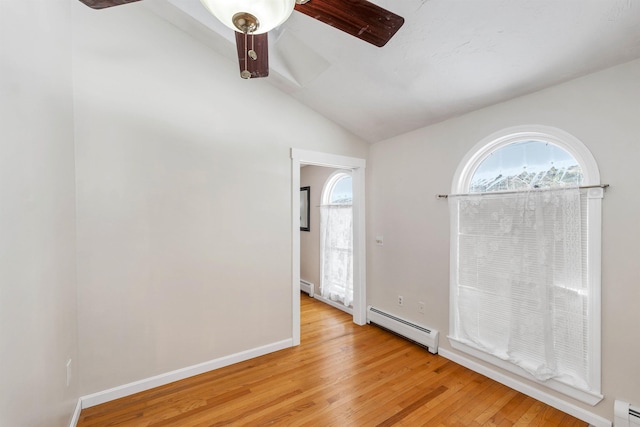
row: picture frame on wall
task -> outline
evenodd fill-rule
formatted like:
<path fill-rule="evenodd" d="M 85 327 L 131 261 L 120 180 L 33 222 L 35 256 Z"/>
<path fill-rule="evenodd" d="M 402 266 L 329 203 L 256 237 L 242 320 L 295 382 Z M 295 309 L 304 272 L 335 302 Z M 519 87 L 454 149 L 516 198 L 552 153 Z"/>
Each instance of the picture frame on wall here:
<path fill-rule="evenodd" d="M 300 187 L 300 231 L 310 231 L 310 186 Z"/>

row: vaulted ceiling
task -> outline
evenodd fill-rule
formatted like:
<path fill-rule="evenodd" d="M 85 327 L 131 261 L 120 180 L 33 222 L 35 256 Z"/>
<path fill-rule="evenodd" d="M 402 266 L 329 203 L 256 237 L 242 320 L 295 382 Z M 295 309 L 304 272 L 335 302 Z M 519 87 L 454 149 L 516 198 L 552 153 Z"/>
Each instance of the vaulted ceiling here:
<path fill-rule="evenodd" d="M 266 80 L 316 111 L 369 142 L 376 142 L 480 108 L 548 87 L 586 74 L 640 57 L 640 0 L 373 0 L 379 5 L 405 18 L 405 24 L 385 47 L 377 48 L 297 12 L 269 35 L 270 76 Z M 198 0 L 147 0 L 121 7 L 146 7 L 208 45 L 234 63 L 229 72 L 238 73 L 234 33 L 209 14 Z"/>

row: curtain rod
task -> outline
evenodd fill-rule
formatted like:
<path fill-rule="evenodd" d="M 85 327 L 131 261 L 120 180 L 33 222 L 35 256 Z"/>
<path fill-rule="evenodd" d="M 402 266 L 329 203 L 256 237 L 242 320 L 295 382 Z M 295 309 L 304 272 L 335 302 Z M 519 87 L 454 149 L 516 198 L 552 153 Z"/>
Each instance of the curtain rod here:
<path fill-rule="evenodd" d="M 495 192 L 484 192 L 474 193 L 452 194 L 436 194 L 436 199 L 446 199 L 450 197 L 476 195 L 483 195 L 506 194 L 510 194 L 523 193 L 527 191 L 497 191 Z M 577 187 L 579 189 L 602 188 L 605 189 L 609 187 L 609 184 L 602 184 L 598 185 L 582 186 Z M 549 189 L 535 189 L 529 191 L 544 191 Z M 557 189 L 564 189 L 575 188 L 575 187 L 563 187 Z"/>

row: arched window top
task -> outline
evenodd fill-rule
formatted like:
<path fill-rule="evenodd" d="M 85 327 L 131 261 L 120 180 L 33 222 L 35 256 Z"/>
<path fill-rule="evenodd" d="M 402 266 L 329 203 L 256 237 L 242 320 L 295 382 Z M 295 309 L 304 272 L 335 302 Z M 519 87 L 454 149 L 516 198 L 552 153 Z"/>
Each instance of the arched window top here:
<path fill-rule="evenodd" d="M 328 179 L 323 190 L 322 203 L 326 205 L 351 205 L 353 201 L 352 178 L 350 173 L 345 171 L 335 171 Z"/>
<path fill-rule="evenodd" d="M 480 192 L 507 191 L 543 188 L 554 188 L 568 186 L 581 186 L 583 177 L 582 169 L 577 160 L 569 153 L 556 145 L 546 141 L 526 139 L 518 142 L 513 142 L 488 153 L 473 172 L 471 178 L 469 192 L 473 193 Z"/>
<path fill-rule="evenodd" d="M 583 143 L 573 136 L 557 128 L 535 125 L 505 129 L 487 137 L 474 146 L 459 165 L 452 184 L 452 193 L 460 193 L 517 190 L 566 186 L 595 185 L 601 184 L 597 165 L 592 155 Z"/>

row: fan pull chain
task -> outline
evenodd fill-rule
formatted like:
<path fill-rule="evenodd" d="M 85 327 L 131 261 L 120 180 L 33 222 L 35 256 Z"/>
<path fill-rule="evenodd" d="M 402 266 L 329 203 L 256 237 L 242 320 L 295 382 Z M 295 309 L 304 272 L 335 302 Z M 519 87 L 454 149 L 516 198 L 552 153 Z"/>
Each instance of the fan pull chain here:
<path fill-rule="evenodd" d="M 248 51 L 248 53 L 249 57 L 253 60 L 257 60 L 257 54 L 254 49 L 255 48 L 254 43 L 254 35 L 252 32 L 251 37 L 252 45 L 251 50 Z"/>
<path fill-rule="evenodd" d="M 247 59 L 248 52 L 248 48 L 247 50 L 248 44 L 248 35 L 246 31 L 244 34 L 244 45 L 245 49 L 244 50 L 245 54 L 244 63 L 245 66 L 243 71 L 241 73 L 241 77 L 244 79 L 250 79 L 251 77 L 251 72 L 248 71 L 248 57 Z"/>
<path fill-rule="evenodd" d="M 255 61 L 258 57 L 256 51 L 254 50 L 255 46 L 255 38 L 253 33 L 251 33 L 251 49 L 248 49 L 248 33 L 244 32 L 245 39 L 244 43 L 245 59 L 244 57 L 245 69 L 241 73 L 241 77 L 245 79 L 251 78 L 251 73 L 248 69 L 248 57 Z"/>

